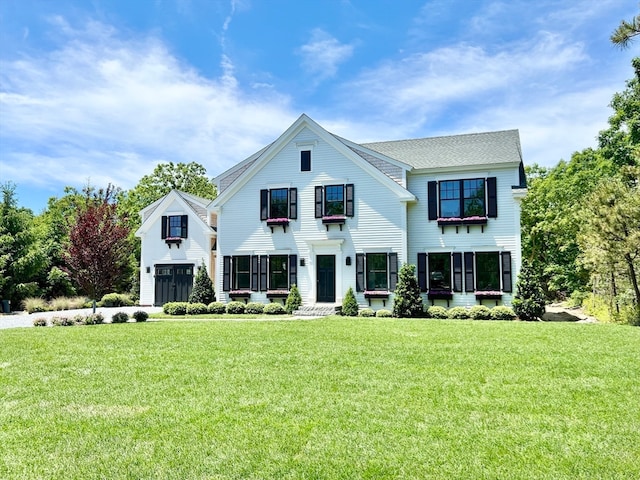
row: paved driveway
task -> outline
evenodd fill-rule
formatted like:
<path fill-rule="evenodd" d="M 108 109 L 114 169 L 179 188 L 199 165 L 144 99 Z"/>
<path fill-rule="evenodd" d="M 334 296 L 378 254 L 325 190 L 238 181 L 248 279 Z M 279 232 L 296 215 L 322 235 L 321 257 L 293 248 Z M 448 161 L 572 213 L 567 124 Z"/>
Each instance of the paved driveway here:
<path fill-rule="evenodd" d="M 43 317 L 49 319 L 55 316 L 61 316 L 72 317 L 78 314 L 88 315 L 93 312 L 91 308 L 70 310 L 29 314 L 25 312 L 8 314 L 0 314 L 0 329 L 23 327 L 32 327 L 34 319 Z M 130 315 L 134 312 L 141 310 L 151 313 L 157 313 L 162 311 L 162 307 L 143 307 L 136 306 L 132 307 L 100 307 L 95 310 L 105 316 L 105 322 L 110 322 L 113 315 L 118 312 L 125 312 Z"/>

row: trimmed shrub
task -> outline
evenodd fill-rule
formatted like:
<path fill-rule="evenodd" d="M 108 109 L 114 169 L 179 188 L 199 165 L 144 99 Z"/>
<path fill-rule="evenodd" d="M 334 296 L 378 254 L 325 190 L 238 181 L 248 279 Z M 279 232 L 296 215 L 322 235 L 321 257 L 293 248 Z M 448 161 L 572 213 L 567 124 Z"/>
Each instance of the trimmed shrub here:
<path fill-rule="evenodd" d="M 163 313 L 170 315 L 185 315 L 187 310 L 187 302 L 168 302 L 163 305 Z"/>
<path fill-rule="evenodd" d="M 98 313 L 93 313 L 88 315 L 85 319 L 85 324 L 88 325 L 94 325 L 103 324 L 104 322 L 104 315 L 101 313 L 96 312 Z"/>
<path fill-rule="evenodd" d="M 373 317 L 375 316 L 375 312 L 370 308 L 365 308 L 361 310 L 360 310 L 358 314 L 359 317 Z"/>
<path fill-rule="evenodd" d="M 189 315 L 195 315 L 204 314 L 208 313 L 208 309 L 206 304 L 197 302 L 199 303 L 188 303 L 186 309 L 186 313 Z"/>
<path fill-rule="evenodd" d="M 42 317 L 38 317 L 33 320 L 33 326 L 36 327 L 45 327 L 47 326 L 47 322 L 46 318 Z"/>
<path fill-rule="evenodd" d="M 23 300 L 22 304 L 23 308 L 30 314 L 33 313 L 39 313 L 48 311 L 49 307 L 47 303 L 44 299 L 37 297 L 30 297 Z"/>
<path fill-rule="evenodd" d="M 512 302 L 514 312 L 520 319 L 530 321 L 539 320 L 545 312 L 545 305 L 546 301 L 542 287 L 542 282 L 539 275 L 530 262 L 524 261 L 518 277 L 516 295 Z"/>
<path fill-rule="evenodd" d="M 343 316 L 357 316 L 359 307 L 358 306 L 352 287 L 349 287 L 343 299 L 342 305 L 342 309 L 341 311 Z"/>
<path fill-rule="evenodd" d="M 265 314 L 274 315 L 285 314 L 286 312 L 283 306 L 279 303 L 271 302 L 273 303 L 266 304 L 264 307 L 264 312 Z"/>
<path fill-rule="evenodd" d="M 447 311 L 445 307 L 440 306 L 436 305 L 437 306 L 430 306 L 426 311 L 428 318 L 439 319 L 444 319 L 448 318 Z"/>
<path fill-rule="evenodd" d="M 73 319 L 67 317 L 55 316 L 56 317 L 52 317 L 51 322 L 53 326 L 70 326 L 74 325 Z"/>
<path fill-rule="evenodd" d="M 263 303 L 255 302 L 250 302 L 246 305 L 245 309 L 245 313 L 250 314 L 263 314 L 265 305 Z"/>
<path fill-rule="evenodd" d="M 244 314 L 246 308 L 244 303 L 239 301 L 232 301 L 226 304 L 226 313 L 229 314 L 233 314 L 235 315 L 240 314 Z"/>
<path fill-rule="evenodd" d="M 515 320 L 516 316 L 515 312 L 510 308 L 505 306 L 499 305 L 501 306 L 496 306 L 491 309 L 491 318 L 494 320 Z"/>
<path fill-rule="evenodd" d="M 191 293 L 189 297 L 189 303 L 201 303 L 206 305 L 216 300 L 212 282 L 203 260 L 198 270 L 195 279 L 194 285 Z"/>
<path fill-rule="evenodd" d="M 404 263 L 401 268 L 398 275 L 398 279 L 393 302 L 393 315 L 396 317 L 408 318 L 421 316 L 423 312 L 423 303 L 417 278 L 415 275 L 415 265 Z"/>
<path fill-rule="evenodd" d="M 226 312 L 226 308 L 224 304 L 221 302 L 212 302 L 207 306 L 208 312 L 208 313 L 215 314 L 223 314 Z"/>
<path fill-rule="evenodd" d="M 447 312 L 447 317 L 450 319 L 468 319 L 469 317 L 469 309 L 465 307 L 459 306 L 451 308 Z"/>
<path fill-rule="evenodd" d="M 285 310 L 288 314 L 292 314 L 296 310 L 302 305 L 302 299 L 296 284 L 292 284 L 288 295 L 285 304 Z"/>
<path fill-rule="evenodd" d="M 491 309 L 486 306 L 482 305 L 475 305 L 470 308 L 468 313 L 470 318 L 476 320 L 487 320 L 491 318 Z"/>
<path fill-rule="evenodd" d="M 133 306 L 134 302 L 133 301 L 128 294 L 109 293 L 104 295 L 100 301 L 100 305 L 106 307 L 112 307 Z"/>
<path fill-rule="evenodd" d="M 139 311 L 135 311 L 132 315 L 136 322 L 144 322 L 148 320 L 149 315 L 146 311 L 140 310 Z"/>
<path fill-rule="evenodd" d="M 116 312 L 112 317 L 112 323 L 126 323 L 129 319 L 129 315 L 125 312 Z"/>
<path fill-rule="evenodd" d="M 376 317 L 383 318 L 389 318 L 393 316 L 392 312 L 389 310 L 385 309 L 381 309 L 377 311 L 376 312 Z"/>

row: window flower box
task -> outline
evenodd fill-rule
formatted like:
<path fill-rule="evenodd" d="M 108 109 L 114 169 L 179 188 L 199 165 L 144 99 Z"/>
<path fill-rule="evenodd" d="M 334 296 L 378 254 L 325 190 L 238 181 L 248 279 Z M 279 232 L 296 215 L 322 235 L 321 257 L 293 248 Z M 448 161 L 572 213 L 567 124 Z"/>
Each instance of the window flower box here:
<path fill-rule="evenodd" d="M 428 298 L 431 299 L 452 299 L 453 295 L 453 292 L 449 290 L 436 290 L 432 289 L 428 291 Z"/>
<path fill-rule="evenodd" d="M 441 217 L 437 219 L 438 225 L 442 226 L 453 225 L 461 225 L 462 223 L 462 218 L 456 217 Z"/>
<path fill-rule="evenodd" d="M 498 303 L 498 299 L 499 301 L 502 297 L 502 292 L 500 291 L 476 291 L 475 293 L 476 299 L 480 301 L 481 305 L 483 300 L 496 300 L 496 306 Z"/>
<path fill-rule="evenodd" d="M 276 226 L 283 226 L 283 230 L 286 234 L 286 228 L 289 224 L 290 221 L 289 218 L 269 218 L 266 220 L 267 226 L 271 227 L 271 231 L 273 234 L 273 227 Z"/>
<path fill-rule="evenodd" d="M 365 291 L 364 294 L 365 298 L 368 299 L 368 302 L 371 307 L 371 300 L 374 299 L 381 299 L 383 302 L 383 306 L 386 306 L 386 300 L 388 299 L 390 292 L 386 291 L 379 290 L 376 290 L 372 291 Z"/>
<path fill-rule="evenodd" d="M 340 230 L 342 230 L 342 226 L 345 222 L 346 220 L 346 216 L 344 215 L 332 215 L 328 216 L 323 216 L 322 219 L 322 223 L 326 226 L 327 232 L 329 228 L 329 225 L 334 224 L 338 225 L 340 226 Z"/>
<path fill-rule="evenodd" d="M 467 233 L 469 233 L 469 225 L 482 225 L 482 232 L 484 232 L 484 227 L 487 223 L 487 216 L 471 216 L 462 218 L 458 217 L 441 217 L 437 219 L 437 223 L 441 228 L 444 235 L 444 226 L 456 226 L 456 233 L 459 233 L 458 227 L 462 225 L 467 226 Z"/>
<path fill-rule="evenodd" d="M 182 238 L 180 237 L 167 237 L 165 238 L 165 242 L 171 249 L 171 246 L 175 244 L 178 247 L 176 248 L 180 248 L 180 245 L 182 241 Z"/>
<path fill-rule="evenodd" d="M 267 298 L 283 298 L 288 296 L 290 291 L 286 290 L 269 290 L 266 292 Z"/>
<path fill-rule="evenodd" d="M 232 290 L 230 291 L 229 292 L 229 296 L 232 300 L 236 301 L 237 300 L 244 300 L 245 304 L 251 296 L 251 291 L 247 290 Z"/>
<path fill-rule="evenodd" d="M 471 217 L 467 217 L 462 219 L 462 223 L 465 225 L 485 225 L 487 222 L 487 217 L 485 216 L 473 216 Z"/>

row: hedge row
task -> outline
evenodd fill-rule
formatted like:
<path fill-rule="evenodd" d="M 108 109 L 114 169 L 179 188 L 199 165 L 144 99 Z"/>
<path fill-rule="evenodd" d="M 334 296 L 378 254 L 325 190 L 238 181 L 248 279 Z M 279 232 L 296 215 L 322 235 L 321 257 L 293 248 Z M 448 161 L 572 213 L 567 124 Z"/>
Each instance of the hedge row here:
<path fill-rule="evenodd" d="M 50 325 L 55 326 L 91 325 L 104 324 L 104 314 L 97 312 L 99 313 L 92 313 L 87 315 L 79 314 L 72 317 L 64 316 L 55 316 L 50 319 Z M 112 315 L 112 323 L 127 323 L 130 317 L 126 312 L 118 312 Z M 131 316 L 137 322 L 145 322 L 148 318 L 148 313 L 142 310 L 134 312 Z M 37 327 L 46 327 L 49 323 L 45 317 L 38 317 L 33 320 L 33 325 Z"/>
<path fill-rule="evenodd" d="M 177 302 L 170 302 L 163 305 L 163 312 L 168 315 L 184 315 L 213 314 L 219 315 L 224 314 L 238 315 L 245 314 L 259 314 L 278 315 L 286 313 L 285 309 L 280 303 L 274 303 L 264 304 L 256 302 L 251 302 L 247 304 L 237 301 L 232 301 L 225 304 L 220 302 L 213 302 L 208 305 L 199 303 Z"/>

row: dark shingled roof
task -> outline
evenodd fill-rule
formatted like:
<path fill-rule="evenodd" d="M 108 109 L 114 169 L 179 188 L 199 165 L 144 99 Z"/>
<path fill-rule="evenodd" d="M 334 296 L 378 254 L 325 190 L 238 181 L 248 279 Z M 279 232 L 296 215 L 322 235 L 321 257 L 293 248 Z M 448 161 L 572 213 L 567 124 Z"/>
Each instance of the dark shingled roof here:
<path fill-rule="evenodd" d="M 414 139 L 360 144 L 364 147 L 405 163 L 417 169 L 424 169 L 448 167 L 458 167 L 515 163 L 521 162 L 522 156 L 518 130 L 501 131 Z"/>

